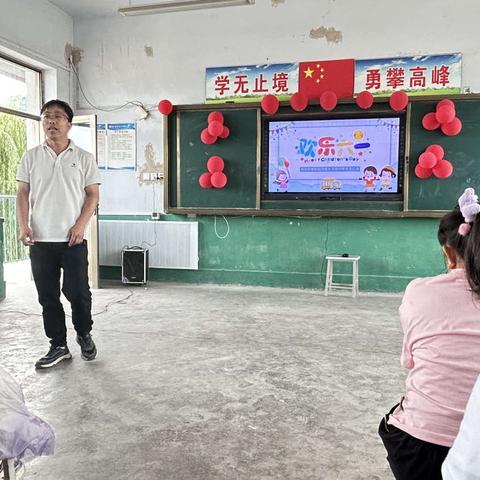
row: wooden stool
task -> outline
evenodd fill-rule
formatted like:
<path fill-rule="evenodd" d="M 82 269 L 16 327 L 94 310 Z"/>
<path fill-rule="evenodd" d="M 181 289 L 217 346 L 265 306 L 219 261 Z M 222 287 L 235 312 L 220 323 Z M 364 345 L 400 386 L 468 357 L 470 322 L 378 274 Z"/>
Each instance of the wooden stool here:
<path fill-rule="evenodd" d="M 329 292 L 336 289 L 341 290 L 351 290 L 354 298 L 358 295 L 359 290 L 358 269 L 358 263 L 361 256 L 352 256 L 344 257 L 340 255 L 326 255 L 327 267 L 325 285 L 325 296 L 328 296 Z M 333 274 L 334 262 L 348 263 L 352 263 L 352 284 L 342 283 L 333 283 Z"/>

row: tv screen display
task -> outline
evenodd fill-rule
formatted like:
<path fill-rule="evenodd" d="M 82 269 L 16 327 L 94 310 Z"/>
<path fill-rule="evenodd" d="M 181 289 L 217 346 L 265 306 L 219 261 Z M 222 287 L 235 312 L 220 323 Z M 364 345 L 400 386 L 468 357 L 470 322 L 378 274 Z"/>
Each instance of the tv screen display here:
<path fill-rule="evenodd" d="M 287 198 L 311 199 L 316 198 L 354 198 L 377 199 L 389 197 L 393 200 L 401 196 L 403 167 L 403 144 L 404 120 L 401 114 L 378 116 L 358 118 L 304 119 L 292 120 L 267 120 L 264 126 L 264 149 L 269 151 L 263 155 L 263 199 Z"/>

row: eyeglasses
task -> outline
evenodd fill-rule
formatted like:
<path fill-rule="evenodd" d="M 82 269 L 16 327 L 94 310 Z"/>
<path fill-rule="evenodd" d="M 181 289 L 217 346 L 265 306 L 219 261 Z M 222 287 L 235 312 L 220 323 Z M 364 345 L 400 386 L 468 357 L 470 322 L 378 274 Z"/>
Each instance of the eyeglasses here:
<path fill-rule="evenodd" d="M 52 120 L 56 121 L 69 120 L 67 116 L 66 115 L 58 114 L 44 114 L 40 116 L 43 121 L 48 121 Z"/>

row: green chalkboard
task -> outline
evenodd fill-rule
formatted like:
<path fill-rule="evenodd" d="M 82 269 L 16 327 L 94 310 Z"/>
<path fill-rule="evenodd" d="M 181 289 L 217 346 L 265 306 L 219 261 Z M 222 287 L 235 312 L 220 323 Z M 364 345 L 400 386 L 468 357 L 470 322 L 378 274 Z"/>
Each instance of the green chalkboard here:
<path fill-rule="evenodd" d="M 456 114 L 461 119 L 463 126 L 462 130 L 458 135 L 451 137 L 444 135 L 439 128 L 433 131 L 424 130 L 421 123 L 423 117 L 426 113 L 434 111 L 437 101 L 419 102 L 412 103 L 410 125 L 411 141 L 408 177 L 409 182 L 408 195 L 408 201 L 405 206 L 409 210 L 433 211 L 438 210 L 449 210 L 455 206 L 459 196 L 467 186 L 473 187 L 478 191 L 480 184 L 480 98 L 473 98 L 469 100 L 455 100 Z M 434 176 L 423 180 L 416 177 L 414 171 L 419 156 L 430 144 L 439 144 L 445 149 L 445 157 L 454 165 L 454 171 L 451 177 L 444 179 L 438 179 Z"/>
<path fill-rule="evenodd" d="M 455 101 L 457 115 L 463 123 L 463 128 L 459 135 L 452 137 L 444 135 L 441 130 L 427 131 L 422 127 L 422 118 L 426 113 L 434 111 L 438 101 L 445 97 L 411 97 L 410 102 L 410 113 L 407 117 L 407 135 L 409 139 L 403 200 L 381 202 L 371 201 L 332 201 L 260 200 L 261 169 L 260 165 L 259 130 L 261 126 L 261 110 L 258 104 L 245 105 L 205 106 L 200 105 L 178 107 L 168 118 L 166 158 L 168 162 L 167 177 L 167 210 L 173 213 L 215 213 L 222 209 L 229 214 L 282 215 L 343 214 L 374 216 L 439 216 L 441 212 L 452 208 L 465 187 L 471 186 L 480 191 L 480 95 L 460 95 L 447 97 Z M 451 161 L 454 167 L 453 175 L 447 179 L 430 178 L 425 180 L 418 179 L 413 172 L 419 156 L 428 146 L 435 143 L 439 144 L 445 149 L 445 158 Z M 228 183 L 224 189 L 202 189 L 198 182 L 199 176 L 206 171 L 207 159 L 213 155 L 220 155 L 224 160 Z M 207 116 L 214 109 L 221 111 L 231 132 L 228 139 L 218 141 L 212 145 L 202 144 L 199 133 L 208 125 Z M 388 99 L 376 99 L 372 110 L 388 110 Z M 353 102 L 342 102 L 335 111 L 358 109 Z M 292 111 L 285 102 L 278 113 Z"/>
<path fill-rule="evenodd" d="M 169 134 L 169 173 L 169 193 L 170 205 L 179 208 L 216 208 L 255 209 L 257 204 L 257 108 L 220 110 L 224 116 L 224 124 L 231 130 L 227 139 L 218 139 L 213 145 L 205 145 L 200 139 L 200 134 L 208 125 L 208 114 L 213 110 L 177 111 L 171 119 L 176 133 L 175 140 Z M 210 157 L 216 155 L 222 157 L 225 164 L 224 172 L 227 177 L 227 186 L 222 189 L 211 188 L 205 189 L 201 187 L 198 180 L 201 174 L 207 171 L 207 162 Z"/>

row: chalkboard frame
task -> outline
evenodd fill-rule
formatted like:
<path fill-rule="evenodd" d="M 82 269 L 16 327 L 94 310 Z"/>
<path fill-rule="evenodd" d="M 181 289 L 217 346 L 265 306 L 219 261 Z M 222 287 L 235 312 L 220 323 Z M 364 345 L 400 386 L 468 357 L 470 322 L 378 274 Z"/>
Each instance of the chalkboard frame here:
<path fill-rule="evenodd" d="M 352 209 L 330 208 L 325 209 L 293 208 L 288 204 L 283 208 L 278 205 L 274 208 L 266 208 L 266 202 L 260 202 L 260 177 L 261 119 L 263 114 L 261 110 L 261 104 L 257 102 L 251 102 L 243 104 L 210 104 L 180 105 L 175 107 L 173 113 L 168 117 L 164 117 L 164 156 L 165 178 L 164 198 L 166 213 L 185 215 L 217 215 L 240 216 L 290 216 L 323 217 L 412 218 L 438 218 L 444 215 L 449 209 L 410 209 L 411 200 L 409 196 L 410 192 L 410 177 L 413 165 L 410 161 L 411 151 L 411 107 L 418 102 L 436 102 L 446 97 L 454 101 L 460 100 L 474 101 L 480 103 L 480 94 L 458 94 L 456 95 L 441 95 L 413 96 L 409 98 L 409 105 L 407 106 L 403 195 L 401 206 L 397 205 L 396 209 L 389 210 L 383 209 L 381 204 L 378 208 L 364 209 Z M 177 112 L 192 111 L 204 111 L 208 112 L 216 110 L 226 111 L 248 109 L 256 108 L 258 112 L 257 118 L 256 187 L 256 202 L 254 208 L 196 207 L 178 207 L 172 199 L 175 192 L 175 186 L 172 181 L 178 183 L 181 171 L 172 172 L 172 167 L 176 167 L 175 154 L 182 125 L 178 120 Z M 385 104 L 388 109 L 388 97 L 376 97 L 375 105 Z M 338 104 L 355 104 L 355 99 L 341 99 Z M 281 102 L 281 106 L 288 106 L 289 102 Z"/>

